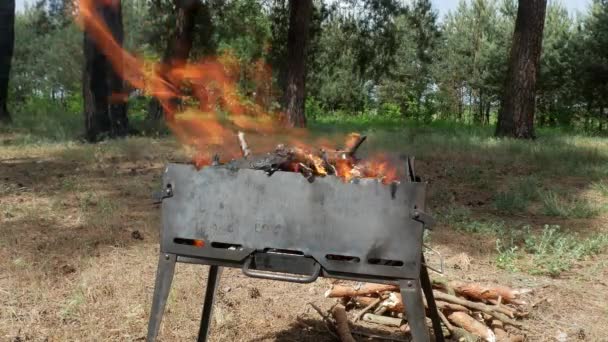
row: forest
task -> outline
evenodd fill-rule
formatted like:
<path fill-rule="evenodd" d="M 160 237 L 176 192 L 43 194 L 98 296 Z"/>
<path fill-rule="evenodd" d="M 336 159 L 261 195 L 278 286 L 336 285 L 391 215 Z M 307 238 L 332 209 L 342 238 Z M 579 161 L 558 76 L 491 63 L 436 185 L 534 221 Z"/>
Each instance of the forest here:
<path fill-rule="evenodd" d="M 409 341 L 440 330 L 451 341 L 605 341 L 608 329 L 608 0 L 587 0 L 585 8 L 557 0 L 459 0 L 450 11 L 440 10 L 440 0 L 30 0 L 22 7 L 18 0 L 0 0 L 0 341 L 155 341 L 193 341 L 207 328 L 210 341 Z M 281 271 L 294 259 L 319 279 L 299 284 L 250 277 L 275 252 L 282 258 Z M 222 234 L 245 241 L 213 241 L 201 236 L 168 237 L 166 228 L 192 213 L 193 218 L 174 230 L 181 234 Z M 201 326 L 202 299 L 215 292 L 210 328 Z M 212 260 L 226 262 L 214 269 L 195 264 L 201 254 L 218 249 Z M 244 226 L 208 224 L 230 211 Z M 351 269 L 341 279 L 327 278 L 328 264 Z M 360 270 L 390 272 L 378 285 L 370 274 L 354 280 Z M 330 244 L 351 253 L 310 253 Z M 426 300 L 410 296 L 428 278 Z M 289 248 L 270 246 L 279 237 L 288 240 Z M 394 280 L 390 277 L 403 270 L 416 274 Z M 156 277 L 175 273 L 173 281 Z M 256 251 L 244 257 L 243 246 Z M 165 249 L 177 246 L 183 255 Z"/>
<path fill-rule="evenodd" d="M 440 18 L 430 1 L 407 1 L 375 0 L 371 1 L 315 1 L 310 11 L 305 58 L 305 117 L 311 119 L 330 117 L 353 117 L 407 119 L 426 122 L 438 120 L 480 125 L 495 125 L 505 92 L 511 46 L 518 5 L 514 0 L 488 0 L 460 1 L 457 9 Z M 196 60 L 205 56 L 230 56 L 238 66 L 238 83 L 241 95 L 253 101 L 262 101 L 268 110 L 280 109 L 289 65 L 287 39 L 289 24 L 289 5 L 287 1 L 212 1 L 190 8 L 168 1 L 124 0 L 122 4 L 120 27 L 126 50 L 149 61 L 176 58 Z M 84 61 L 82 33 L 70 14 L 75 8 L 68 0 L 41 0 L 16 14 L 14 30 L 15 46 L 8 90 L 8 107 L 16 126 L 31 129 L 31 116 L 43 111 L 49 136 L 76 133 L 84 108 L 81 72 Z M 608 5 L 605 1 L 595 0 L 584 13 L 569 13 L 559 1 L 550 1 L 546 9 L 538 78 L 536 87 L 534 124 L 539 127 L 558 127 L 596 133 L 604 132 L 608 117 L 608 68 L 605 53 L 608 49 Z M 143 119 L 159 117 L 149 99 L 134 91 L 129 94 L 128 115 L 133 127 L 151 122 Z M 272 69 L 272 85 L 256 93 L 256 78 L 261 62 Z M 188 42 L 181 50 L 170 51 L 177 41 Z"/>

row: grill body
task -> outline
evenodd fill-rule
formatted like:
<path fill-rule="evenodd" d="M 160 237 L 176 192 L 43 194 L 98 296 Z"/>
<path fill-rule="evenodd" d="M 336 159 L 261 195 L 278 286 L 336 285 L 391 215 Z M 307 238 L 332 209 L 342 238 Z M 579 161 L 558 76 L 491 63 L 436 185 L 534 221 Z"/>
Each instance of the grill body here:
<path fill-rule="evenodd" d="M 421 297 L 420 280 L 427 270 L 421 267 L 424 224 L 425 184 L 404 180 L 400 184 L 384 185 L 375 180 L 363 179 L 353 183 L 345 183 L 335 177 L 318 178 L 310 182 L 297 173 L 275 172 L 270 176 L 262 171 L 246 169 L 233 170 L 219 166 L 209 167 L 199 170 L 188 164 L 168 164 L 163 177 L 164 198 L 162 204 L 161 254 L 149 327 L 148 341 L 153 341 L 156 336 L 173 276 L 175 262 L 185 262 L 211 265 L 199 341 L 206 339 L 214 294 L 221 266 L 242 268 L 245 274 L 253 277 L 298 282 L 312 282 L 319 276 L 357 280 L 400 283 L 409 320 L 415 340 L 428 340 Z"/>

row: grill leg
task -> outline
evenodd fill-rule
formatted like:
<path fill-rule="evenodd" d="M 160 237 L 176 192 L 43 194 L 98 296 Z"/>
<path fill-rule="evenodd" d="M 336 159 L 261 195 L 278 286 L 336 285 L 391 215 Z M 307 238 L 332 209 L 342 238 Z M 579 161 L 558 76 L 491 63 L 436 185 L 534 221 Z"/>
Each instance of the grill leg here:
<path fill-rule="evenodd" d="M 203 307 L 202 316 L 197 342 L 206 342 L 208 335 L 209 328 L 212 315 L 213 304 L 215 295 L 221 272 L 221 268 L 218 266 L 211 265 L 209 271 L 207 284 Z"/>
<path fill-rule="evenodd" d="M 158 265 L 154 291 L 152 305 L 148 327 L 147 342 L 153 342 L 155 341 L 159 331 L 162 318 L 173 279 L 176 261 L 176 255 L 161 253 Z"/>
<path fill-rule="evenodd" d="M 422 293 L 419 281 L 415 280 L 401 280 L 399 283 L 403 301 L 407 310 L 406 314 L 409 325 L 410 325 L 413 341 L 418 342 L 426 342 L 430 341 L 429 332 L 426 323 L 426 317 L 425 310 L 422 298 Z"/>
<path fill-rule="evenodd" d="M 421 276 L 420 278 L 422 289 L 424 293 L 428 306 L 433 327 L 436 342 L 445 342 L 441 325 L 441 320 L 438 313 L 437 308 L 433 294 L 432 290 L 432 286 L 428 272 L 427 268 L 423 265 L 425 264 L 424 256 L 422 256 Z"/>

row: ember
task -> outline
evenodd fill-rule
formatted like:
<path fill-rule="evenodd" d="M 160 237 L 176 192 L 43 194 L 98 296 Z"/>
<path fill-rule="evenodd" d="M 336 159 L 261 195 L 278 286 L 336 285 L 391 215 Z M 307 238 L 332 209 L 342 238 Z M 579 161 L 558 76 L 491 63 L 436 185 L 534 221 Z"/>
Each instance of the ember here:
<path fill-rule="evenodd" d="M 262 105 L 249 101 L 240 95 L 234 75 L 239 75 L 233 57 L 229 54 L 192 63 L 169 64 L 149 63 L 125 51 L 115 40 L 100 15 L 97 7 L 101 2 L 94 0 L 79 0 L 79 22 L 96 42 L 100 50 L 107 56 L 117 73 L 134 87 L 158 99 L 164 111 L 167 125 L 184 146 L 192 147 L 196 151 L 191 160 L 198 169 L 212 164 L 214 160 L 219 164 L 238 165 L 244 168 L 262 169 L 269 172 L 280 171 L 299 172 L 309 179 L 318 176 L 334 175 L 348 181 L 358 178 L 375 178 L 385 183 L 393 182 L 399 178 L 396 170 L 385 157 L 375 156 L 365 162 L 357 159 L 353 156 L 366 137 L 351 133 L 346 139 L 343 150 L 336 149 L 334 142 L 311 138 L 305 130 L 283 127 L 281 113 L 269 113 Z M 244 140 L 244 132 L 261 140 L 258 146 L 263 153 L 255 155 Z M 260 74 L 254 78 L 260 83 L 271 84 L 269 69 L 260 61 Z M 279 133 L 288 137 L 285 145 L 279 145 L 277 137 Z"/>
<path fill-rule="evenodd" d="M 380 158 L 364 161 L 357 159 L 355 155 L 356 151 L 367 138 L 358 134 L 350 134 L 343 150 L 329 150 L 319 149 L 315 152 L 302 147 L 288 147 L 281 144 L 277 146 L 273 152 L 261 155 L 252 155 L 243 132 L 238 132 L 238 139 L 242 152 L 243 158 L 239 160 L 234 160 L 226 164 L 227 167 L 236 169 L 245 168 L 263 170 L 270 174 L 277 171 L 298 172 L 311 181 L 317 176 L 325 176 L 332 175 L 340 177 L 344 182 L 359 178 L 374 178 L 386 184 L 396 181 L 399 177 L 396 168 L 390 166 L 388 160 Z M 207 165 L 203 156 L 194 159 L 194 164 L 198 169 Z"/>

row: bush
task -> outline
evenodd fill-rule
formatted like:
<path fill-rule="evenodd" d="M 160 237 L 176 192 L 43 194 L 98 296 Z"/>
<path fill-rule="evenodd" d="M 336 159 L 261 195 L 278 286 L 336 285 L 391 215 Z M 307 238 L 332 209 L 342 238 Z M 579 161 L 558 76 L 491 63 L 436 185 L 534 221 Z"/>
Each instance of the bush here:
<path fill-rule="evenodd" d="M 63 102 L 45 97 L 30 97 L 13 112 L 13 126 L 18 132 L 26 134 L 28 139 L 38 139 L 54 141 L 62 141 L 74 139 L 83 132 L 82 101 L 82 96 L 80 94 L 67 97 Z"/>

